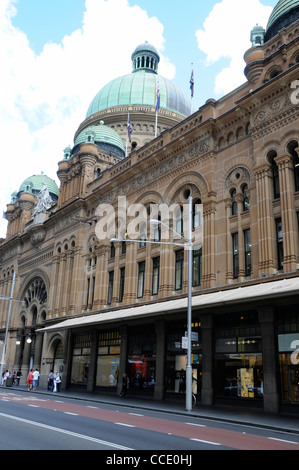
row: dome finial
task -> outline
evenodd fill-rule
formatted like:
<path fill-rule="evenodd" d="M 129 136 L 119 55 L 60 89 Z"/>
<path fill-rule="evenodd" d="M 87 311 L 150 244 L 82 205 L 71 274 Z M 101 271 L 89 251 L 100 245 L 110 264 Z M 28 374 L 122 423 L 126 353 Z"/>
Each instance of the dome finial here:
<path fill-rule="evenodd" d="M 145 70 L 154 73 L 158 74 L 158 66 L 160 59 L 158 52 L 155 47 L 149 44 L 147 40 L 144 43 L 139 45 L 132 54 L 133 72 L 136 72 L 140 70 Z"/>

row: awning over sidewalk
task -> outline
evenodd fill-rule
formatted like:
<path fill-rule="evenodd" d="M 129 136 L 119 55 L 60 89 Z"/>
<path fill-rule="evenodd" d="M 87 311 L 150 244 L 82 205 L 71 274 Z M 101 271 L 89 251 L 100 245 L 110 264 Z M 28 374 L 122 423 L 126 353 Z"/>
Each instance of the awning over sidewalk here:
<path fill-rule="evenodd" d="M 250 286 L 242 287 L 195 296 L 192 297 L 192 307 L 210 307 L 217 307 L 261 300 L 268 300 L 292 295 L 299 294 L 299 277 L 278 281 L 266 282 Z M 36 331 L 47 332 L 64 329 L 76 328 L 84 326 L 90 326 L 98 324 L 107 323 L 118 322 L 122 320 L 130 320 L 156 316 L 164 313 L 180 311 L 187 309 L 187 298 L 183 298 L 164 302 L 160 302 L 128 308 L 74 318 L 63 321 Z"/>

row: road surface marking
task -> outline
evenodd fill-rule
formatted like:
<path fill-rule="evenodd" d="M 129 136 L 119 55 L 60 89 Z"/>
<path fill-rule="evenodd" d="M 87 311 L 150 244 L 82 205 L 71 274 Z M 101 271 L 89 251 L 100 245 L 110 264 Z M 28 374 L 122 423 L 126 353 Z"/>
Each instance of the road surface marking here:
<path fill-rule="evenodd" d="M 70 412 L 64 412 L 64 414 L 72 415 L 75 416 L 79 416 L 79 414 Z"/>
<path fill-rule="evenodd" d="M 268 437 L 268 439 L 277 441 L 287 443 L 298 445 L 298 442 L 291 441 L 287 440 L 280 439 L 271 437 Z"/>
<path fill-rule="evenodd" d="M 202 427 L 206 427 L 206 425 L 204 425 L 193 423 L 186 423 L 184 424 L 193 426 Z"/>
<path fill-rule="evenodd" d="M 49 430 L 69 435 L 73 437 L 74 437 L 91 441 L 96 443 L 114 448 L 120 450 L 134 450 L 134 449 L 126 447 L 113 443 L 94 438 L 84 435 L 76 433 L 44 424 L 32 421 L 22 418 L 5 414 L 0 412 L 0 416 L 18 421 L 35 426 L 43 428 Z"/>
<path fill-rule="evenodd" d="M 221 444 L 219 443 L 212 442 L 198 439 L 196 438 L 191 438 L 190 440 L 203 443 L 217 446 L 221 446 Z"/>
<path fill-rule="evenodd" d="M 123 426 L 133 428 L 137 427 L 136 426 L 127 424 L 125 423 L 119 423 L 118 422 L 114 423 L 114 424 Z"/>
<path fill-rule="evenodd" d="M 136 413 L 131 413 L 133 412 L 129 413 L 127 413 L 134 416 L 138 416 L 143 417 L 144 415 Z"/>

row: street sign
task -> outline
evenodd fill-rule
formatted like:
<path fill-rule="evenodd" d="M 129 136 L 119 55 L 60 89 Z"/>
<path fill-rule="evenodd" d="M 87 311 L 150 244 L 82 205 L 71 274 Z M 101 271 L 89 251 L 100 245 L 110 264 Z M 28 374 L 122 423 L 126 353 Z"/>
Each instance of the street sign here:
<path fill-rule="evenodd" d="M 198 342 L 198 332 L 191 332 L 191 341 Z M 185 337 L 188 337 L 188 333 L 189 332 L 185 331 Z"/>

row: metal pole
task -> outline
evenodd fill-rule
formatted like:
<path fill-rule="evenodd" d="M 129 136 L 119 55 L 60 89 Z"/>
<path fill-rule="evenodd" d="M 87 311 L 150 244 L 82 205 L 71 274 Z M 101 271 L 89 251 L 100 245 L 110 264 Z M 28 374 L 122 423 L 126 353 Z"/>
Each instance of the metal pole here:
<path fill-rule="evenodd" d="M 188 251 L 188 299 L 187 320 L 187 324 L 188 340 L 186 374 L 186 411 L 192 411 L 192 376 L 191 353 L 191 349 L 192 345 L 191 338 L 192 310 L 192 252 L 193 254 L 192 247 L 192 198 L 190 195 L 189 199 L 188 212 L 188 236 L 189 240 Z"/>
<path fill-rule="evenodd" d="M 0 371 L 0 378 L 2 381 L 3 367 L 5 362 L 6 352 L 7 341 L 9 324 L 11 312 L 13 297 L 14 288 L 16 272 L 15 274 L 15 270 L 13 274 L 13 279 L 12 281 L 10 297 L 9 304 L 8 315 L 6 325 L 5 339 L 4 342 L 2 356 Z"/>

